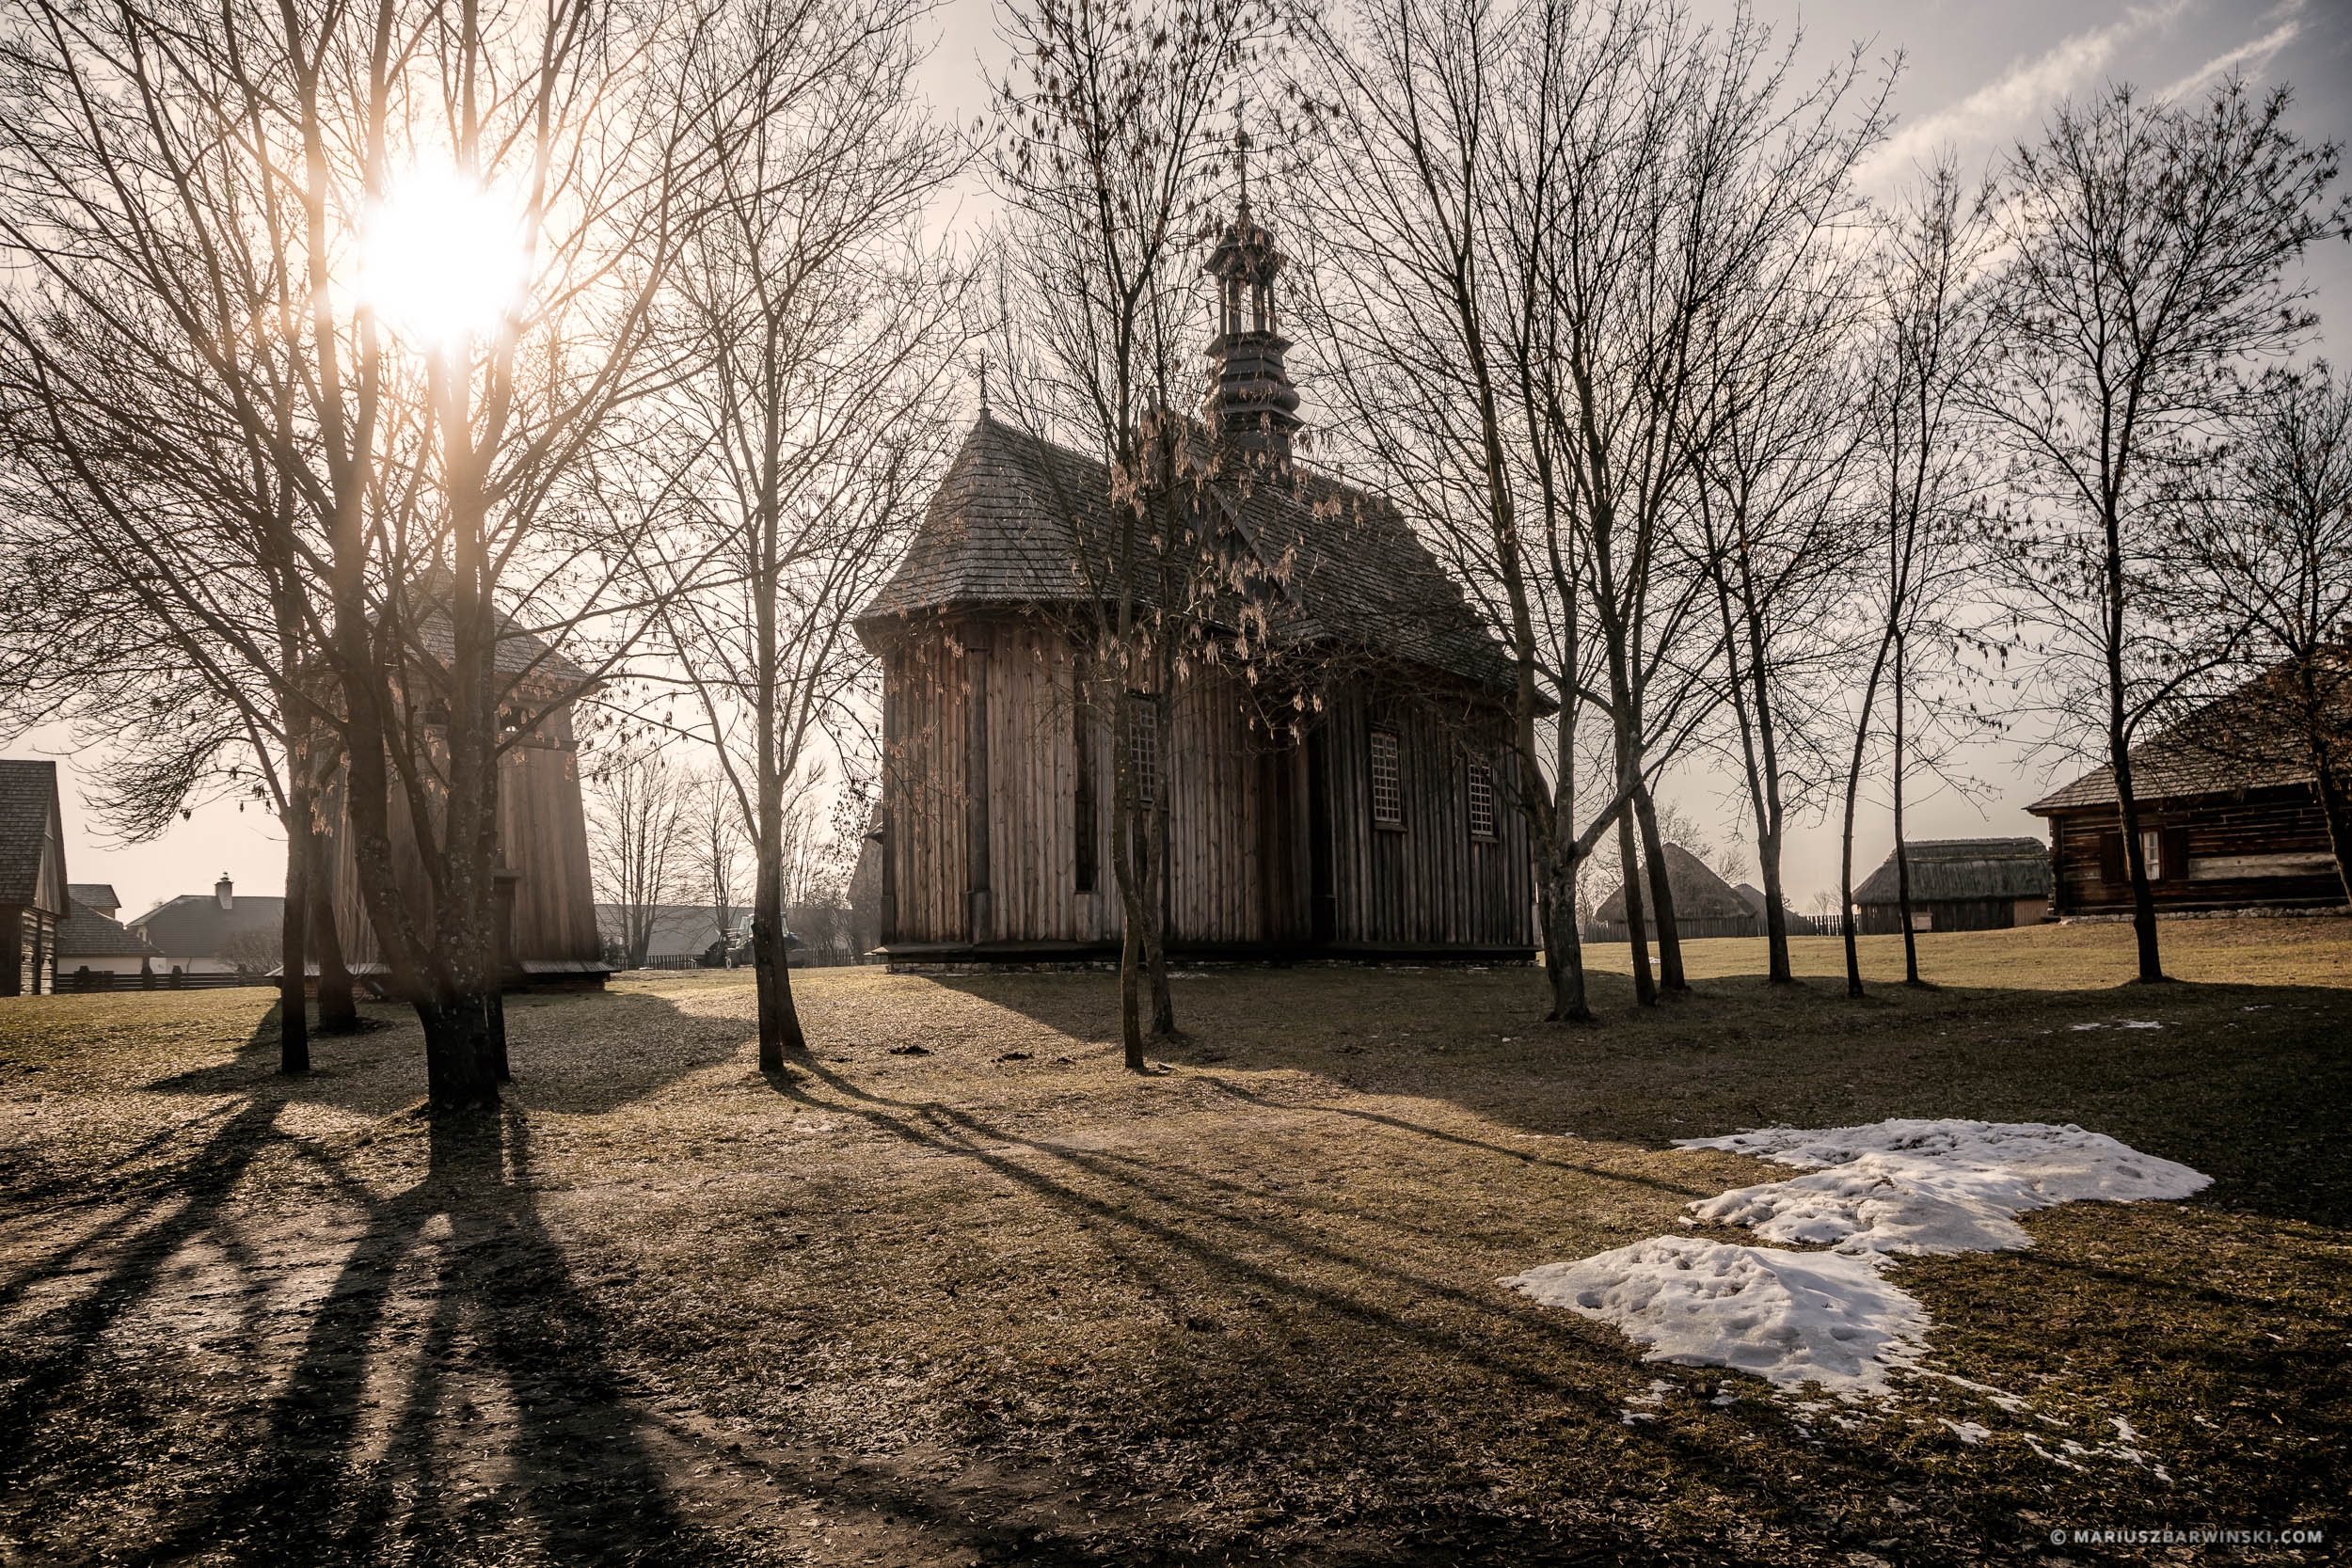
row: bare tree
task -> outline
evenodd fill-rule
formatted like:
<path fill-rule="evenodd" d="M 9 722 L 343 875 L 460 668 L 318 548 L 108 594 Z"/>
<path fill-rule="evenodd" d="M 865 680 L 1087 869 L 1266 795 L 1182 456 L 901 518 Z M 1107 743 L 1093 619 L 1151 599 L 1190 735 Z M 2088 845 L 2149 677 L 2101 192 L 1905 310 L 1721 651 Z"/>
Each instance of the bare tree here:
<path fill-rule="evenodd" d="M 582 773 L 588 805 L 590 865 L 599 901 L 612 908 L 625 967 L 643 968 L 664 905 L 675 902 L 691 885 L 697 831 L 695 784 L 664 752 L 642 737 L 613 742 L 602 755 L 592 757 Z"/>
<path fill-rule="evenodd" d="M 2061 743 L 2090 736 L 2112 770 L 2132 896 L 2139 982 L 2164 979 L 2129 749 L 2141 724 L 2206 663 L 2167 634 L 2169 607 L 2149 592 L 2167 477 L 2211 441 L 2244 365 L 2291 349 L 2311 328 L 2307 293 L 2284 270 L 2311 243 L 2344 232 L 2352 208 L 2327 196 L 2338 169 L 2335 144 L 2308 145 L 2286 128 L 2287 89 L 2258 98 L 2233 79 L 2198 103 L 2171 105 L 2119 87 L 2089 103 L 2062 105 L 2041 140 L 2016 148 L 1992 212 L 2006 256 L 1988 298 L 1994 356 L 1976 406 L 2010 455 L 2019 514 L 2005 556 L 2022 616 L 2048 638 L 2044 675 L 2055 695 Z"/>
<path fill-rule="evenodd" d="M 1333 346 L 1328 369 L 1382 470 L 1400 487 L 1481 604 L 1519 671 L 1516 737 L 1531 793 L 1555 1019 L 1587 1018 L 1573 917 L 1578 865 L 1613 822 L 1626 879 L 1637 997 L 1656 997 L 1645 931 L 1655 924 L 1665 989 L 1685 988 L 1652 786 L 1722 700 L 1712 577 L 1688 535 L 1714 392 L 1707 333 L 1779 279 L 1775 270 L 1849 208 L 1851 164 L 1883 123 L 1875 102 L 1851 114 L 1854 69 L 1792 88 L 1788 56 L 1743 9 L 1721 35 L 1699 28 L 1673 0 L 1540 0 L 1506 8 L 1381 0 L 1340 25 L 1303 27 L 1311 47 L 1304 91 L 1332 155 L 1311 181 L 1327 202 L 1316 228 L 1328 252 L 1317 280 Z M 1611 753 L 1604 809 L 1577 823 L 1578 719 L 1586 705 L 1606 716 Z M 1646 862 L 1653 913 L 1645 913 L 1640 872 Z"/>
<path fill-rule="evenodd" d="M 1853 898 L 1853 837 L 1881 690 L 1892 674 L 1895 714 L 1891 765 L 1899 888 L 1909 982 L 1918 981 L 1908 899 L 1908 857 L 1903 842 L 1907 694 L 1918 689 L 1912 651 L 1947 646 L 1945 619 L 1956 593 L 1983 569 L 1971 513 L 1981 489 L 1979 451 L 1971 444 L 1963 404 L 1987 342 L 1980 315 L 1986 229 L 1962 189 L 1956 170 L 1946 164 L 1928 170 L 1885 222 L 1877 259 L 1870 341 L 1863 344 L 1858 425 L 1864 436 L 1863 487 L 1854 503 L 1855 538 L 1865 543 L 1855 566 L 1854 606 L 1866 659 L 1848 751 L 1840 836 L 1840 932 L 1845 944 L 1848 995 L 1863 996 Z"/>
<path fill-rule="evenodd" d="M 2232 418 L 2229 446 L 2172 509 L 2159 571 L 2164 592 L 2183 605 L 2182 618 L 2198 648 L 2229 650 L 2216 673 L 2237 686 L 2222 703 L 2185 715 L 2175 731 L 2183 746 L 2227 765 L 2309 769 L 2347 901 L 2352 903 L 2352 385 L 2320 365 L 2299 372 L 2277 370 L 2262 377 Z M 2183 698 L 2204 699 L 2212 693 L 2189 689 Z"/>
<path fill-rule="evenodd" d="M 626 407 L 662 379 L 658 300 L 700 169 L 680 153 L 690 105 L 676 66 L 698 37 L 699 14 L 471 4 L 458 10 L 72 6 L 34 0 L 10 13 L 0 237 L 23 283 L 5 305 L 18 433 L 40 444 L 196 667 L 230 649 L 243 667 L 217 689 L 294 748 L 341 752 L 343 823 L 377 948 L 425 1027 L 430 1100 L 437 1110 L 491 1102 L 505 1068 L 494 916 L 499 759 L 580 685 L 559 677 L 558 649 L 615 608 L 609 583 L 644 518 L 635 484 L 597 484 L 596 462 L 627 450 Z M 290 879 L 302 876 L 317 767 L 288 765 Z M 402 884 L 394 822 L 423 867 L 422 886 Z M 289 898 L 288 973 L 300 975 L 301 900 Z M 217 614 L 225 596 L 269 613 Z"/>
<path fill-rule="evenodd" d="M 737 924 L 740 866 L 747 841 L 741 806 L 723 775 L 694 780 L 690 788 L 691 843 L 688 858 L 691 869 L 691 883 L 707 904 L 716 939 L 732 950 Z"/>
<path fill-rule="evenodd" d="M 1068 628 L 1083 667 L 1073 697 L 1089 726 L 1115 726 L 1111 839 L 1122 912 L 1121 1028 L 1126 1068 L 1144 1072 L 1144 989 L 1149 988 L 1152 1034 L 1170 1037 L 1177 1029 L 1164 944 L 1168 800 L 1153 776 L 1181 672 L 1201 639 L 1200 601 L 1221 581 L 1201 527 L 1216 457 L 1203 431 L 1177 411 L 1195 383 L 1190 368 L 1206 304 L 1190 247 L 1221 190 L 1224 158 L 1212 124 L 1225 90 L 1270 17 L 1262 0 L 1036 0 L 1006 17 L 1015 66 L 995 87 L 1001 135 L 989 166 L 1008 214 L 999 236 L 992 336 L 999 350 L 1001 411 L 1033 435 L 1059 439 L 1098 459 L 1108 476 L 1107 504 L 1072 490 L 1048 497 L 1079 597 Z"/>
<path fill-rule="evenodd" d="M 759 0 L 730 11 L 708 55 L 709 150 L 719 169 L 711 211 L 689 247 L 677 279 L 697 344 L 697 364 L 678 391 L 678 493 L 696 501 L 687 516 L 688 556 L 661 562 L 667 635 L 755 859 L 753 934 L 762 1070 L 773 1072 L 807 1045 L 792 997 L 787 952 L 788 816 L 796 775 L 818 757 L 822 741 L 856 727 L 871 669 L 852 637 L 850 622 L 887 574 L 944 451 L 935 395 L 951 349 L 955 296 L 942 267 L 911 235 L 922 205 L 956 167 L 951 144 L 920 115 L 913 97 L 911 28 L 923 8 L 910 0 Z"/>

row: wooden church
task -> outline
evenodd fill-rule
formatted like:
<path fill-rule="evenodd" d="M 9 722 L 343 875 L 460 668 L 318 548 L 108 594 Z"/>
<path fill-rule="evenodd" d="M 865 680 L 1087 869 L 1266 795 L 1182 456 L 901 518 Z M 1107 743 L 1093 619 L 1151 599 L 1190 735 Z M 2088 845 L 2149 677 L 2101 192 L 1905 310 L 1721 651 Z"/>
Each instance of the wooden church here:
<path fill-rule="evenodd" d="M 1280 583 L 1249 611 L 1287 674 L 1188 660 L 1164 705 L 1116 727 L 1082 700 L 1088 601 L 1103 593 L 1073 517 L 1109 515 L 1111 478 L 1104 462 L 1007 424 L 982 406 L 897 573 L 857 620 L 860 638 L 885 668 L 880 848 L 882 948 L 894 966 L 1086 961 L 1116 956 L 1124 925 L 1112 845 L 1113 768 L 1123 759 L 1147 800 L 1167 792 L 1166 931 L 1170 954 L 1191 957 L 1525 961 L 1535 952 L 1533 876 L 1509 733 L 1512 666 L 1393 505 L 1306 465 L 1293 451 L 1299 398 L 1286 372 L 1273 291 L 1281 258 L 1249 213 L 1247 190 L 1207 264 L 1221 295 L 1202 432 L 1220 456 L 1195 515 L 1211 517 Z M 1268 725 L 1263 715 L 1284 705 L 1297 720 Z"/>

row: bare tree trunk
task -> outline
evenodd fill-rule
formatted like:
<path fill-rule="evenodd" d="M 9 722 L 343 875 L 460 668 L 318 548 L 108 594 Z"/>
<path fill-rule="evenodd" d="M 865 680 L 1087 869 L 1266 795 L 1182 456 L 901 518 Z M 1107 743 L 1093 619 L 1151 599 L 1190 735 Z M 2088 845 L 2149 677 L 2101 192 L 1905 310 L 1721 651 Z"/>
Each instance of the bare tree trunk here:
<path fill-rule="evenodd" d="M 310 894 L 311 925 L 310 945 L 316 956 L 318 1024 L 321 1033 L 351 1033 L 358 1027 L 353 978 L 343 958 L 334 914 L 334 879 L 324 859 L 324 840 L 312 832 L 312 872 Z"/>
<path fill-rule="evenodd" d="M 1905 985 L 1920 986 L 1904 823 L 1906 636 L 1899 632 L 1896 638 L 1893 686 L 1893 821 L 1898 879 L 1899 913 L 1904 943 L 1906 973 Z"/>
<path fill-rule="evenodd" d="M 1589 1005 L 1577 916 L 1575 891 L 1575 860 L 1555 850 L 1547 857 L 1547 874 L 1540 891 L 1539 915 L 1542 924 L 1547 974 L 1552 993 L 1552 1006 L 1546 1022 L 1588 1023 L 1596 1021 Z"/>
<path fill-rule="evenodd" d="M 2131 885 L 2137 963 L 2137 983 L 2163 982 L 2154 904 L 2139 827 L 2139 817 L 2132 773 L 2125 712 L 2124 636 L 2124 578 L 2120 520 L 2110 500 L 2106 520 L 2105 580 L 2107 597 L 2105 629 L 2110 759 L 2124 838 L 2125 858 Z"/>
<path fill-rule="evenodd" d="M 287 807 L 288 852 L 284 902 L 281 919 L 281 963 L 279 988 L 280 1073 L 290 1075 L 305 1074 L 310 1067 L 306 990 L 306 939 L 310 919 L 315 854 L 310 824 L 311 810 L 309 788 L 300 780 L 301 765 L 297 759 L 289 768 Z"/>
<path fill-rule="evenodd" d="M 1663 842 L 1659 832 L 1654 802 L 1645 784 L 1633 797 L 1633 810 L 1639 823 L 1645 851 L 1647 857 L 1649 888 L 1656 906 L 1654 917 L 1658 934 L 1661 992 L 1666 994 L 1687 993 L 1690 988 L 1685 977 L 1678 931 Z"/>
<path fill-rule="evenodd" d="M 1620 812 L 1617 821 L 1620 858 L 1623 870 L 1623 901 L 1628 928 L 1637 1003 L 1645 1006 L 1656 1004 L 1659 992 L 1649 964 L 1647 923 L 1641 888 L 1641 867 L 1636 847 L 1636 829 L 1631 811 Z"/>
<path fill-rule="evenodd" d="M 1173 690 L 1172 672 L 1164 657 L 1159 694 L 1154 703 L 1154 721 L 1160 776 L 1153 799 L 1146 879 L 1152 922 L 1146 933 L 1146 960 L 1150 977 L 1152 1036 L 1165 1039 L 1178 1036 L 1166 947 L 1172 889 L 1171 870 L 1168 860 L 1169 825 L 1173 760 L 1168 744 L 1172 732 L 1169 693 Z"/>
<path fill-rule="evenodd" d="M 772 755 L 772 727 L 762 715 L 763 746 L 758 780 L 760 826 L 753 928 L 753 943 L 758 1019 L 760 1071 L 781 1073 L 786 1053 L 805 1056 L 808 1047 L 790 986 L 783 878 L 783 778 Z"/>

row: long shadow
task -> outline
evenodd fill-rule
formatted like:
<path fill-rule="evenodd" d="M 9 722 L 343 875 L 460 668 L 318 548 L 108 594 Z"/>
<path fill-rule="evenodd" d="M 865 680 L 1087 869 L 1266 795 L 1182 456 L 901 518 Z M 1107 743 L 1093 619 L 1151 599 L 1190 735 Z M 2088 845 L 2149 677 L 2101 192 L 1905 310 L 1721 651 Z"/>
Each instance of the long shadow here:
<path fill-rule="evenodd" d="M 308 1564 L 369 1562 L 437 1544 L 445 1548 L 509 1525 L 537 1537 L 557 1559 L 709 1563 L 732 1561 L 731 1550 L 683 1517 L 644 1437 L 650 1418 L 631 1409 L 602 1350 L 618 1332 L 580 1293 L 562 1248 L 541 1226 L 530 1190 L 527 1122 L 513 1113 L 435 1119 L 423 1178 L 389 1198 L 366 1200 L 366 1230 L 347 1250 L 291 1368 L 261 1414 L 233 1481 L 190 1506 L 169 1529 L 128 1560 L 162 1565 L 238 1536 L 270 1543 L 261 1560 Z M 520 1413 L 516 1452 L 542 1465 L 580 1439 L 536 1416 L 550 1396 L 596 1413 L 594 1474 L 565 1477 L 557 1459 L 553 1474 L 501 1478 L 485 1509 L 460 1508 L 451 1497 L 453 1459 L 472 1438 L 468 1410 L 449 1408 L 452 1395 L 500 1399 Z M 425 1272 L 430 1312 L 413 1349 L 394 1354 L 405 1274 Z M 361 1460 L 370 1389 L 386 1377 L 403 1384 L 377 1461 Z M 436 1220 L 447 1220 L 446 1241 L 424 1236 Z"/>
<path fill-rule="evenodd" d="M 811 1061 L 802 1070 L 842 1099 L 819 1099 L 796 1077 L 775 1081 L 779 1093 L 812 1109 L 858 1116 L 878 1129 L 928 1152 L 963 1157 L 1073 1214 L 1119 1227 L 1229 1283 L 1234 1295 L 1252 1290 L 1276 1294 L 1503 1380 L 1603 1425 L 1615 1425 L 1615 1400 L 1592 1385 L 1471 1336 L 1408 1317 L 1379 1304 L 1248 1260 L 1210 1243 L 1204 1232 L 1227 1225 L 1245 1230 L 1256 1241 L 1273 1241 L 1304 1260 L 1334 1265 L 1393 1285 L 1416 1296 L 1528 1332 L 1535 1344 L 1556 1344 L 1584 1332 L 1580 1323 L 1510 1297 L 1474 1291 L 1372 1259 L 1360 1251 L 1301 1234 L 1294 1227 L 1232 1214 L 1147 1180 L 1147 1173 L 1166 1175 L 1146 1162 L 1062 1148 L 1006 1132 L 975 1116 L 935 1101 L 900 1101 L 878 1095 Z M 1644 1429 L 1629 1436 L 1684 1464 L 1704 1465 L 1719 1485 L 1750 1489 L 1760 1506 L 1771 1500 L 1776 1483 L 1759 1456 L 1694 1444 L 1679 1433 Z M 978 1146 L 974 1139 L 986 1139 L 1047 1155 L 1124 1195 L 1116 1202 Z M 1141 1213 L 1129 1199 L 1184 1217 L 1199 1229 Z"/>
<path fill-rule="evenodd" d="M 1530 1022 L 1534 981 L 1521 971 L 1479 974 L 1232 970 L 1178 996 L 1194 1048 L 1224 1076 L 1275 1069 L 1310 1072 L 1360 1092 L 1443 1100 L 1496 1124 L 1534 1132 L 1577 1132 L 1654 1147 L 1759 1124 L 1847 1125 L 1906 1116 L 2080 1123 L 2216 1177 L 2201 1201 L 2269 1216 L 2352 1226 L 2352 1151 L 2334 1131 L 2352 1111 L 2352 1057 L 2339 1043 L 2352 1024 L 2352 990 L 2177 983 L 2153 991 L 1880 988 L 1885 1006 L 1859 1010 L 1822 991 L 1746 985 L 1746 977 L 1701 981 L 1690 1006 L 1613 1017 L 1602 1030 L 1566 1032 Z M 1099 1038 L 1109 1016 L 1111 976 L 1062 974 L 941 977 L 939 987 L 1078 1039 Z M 1459 1132 L 1423 1124 L 1418 1132 L 1438 1141 L 1478 1144 Z M 2122 1019 L 2164 1018 L 2163 1029 L 2122 1029 Z"/>

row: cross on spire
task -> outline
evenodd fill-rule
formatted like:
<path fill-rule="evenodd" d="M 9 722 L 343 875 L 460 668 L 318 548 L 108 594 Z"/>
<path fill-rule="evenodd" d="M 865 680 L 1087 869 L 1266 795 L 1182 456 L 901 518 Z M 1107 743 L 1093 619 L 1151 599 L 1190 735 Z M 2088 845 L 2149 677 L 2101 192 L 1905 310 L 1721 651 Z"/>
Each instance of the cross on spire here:
<path fill-rule="evenodd" d="M 1246 123 L 1246 88 L 1237 84 L 1234 116 L 1235 127 L 1234 140 L 1239 172 L 1238 211 L 1243 224 L 1248 222 L 1249 203 L 1248 189 L 1248 152 L 1250 142 Z"/>

